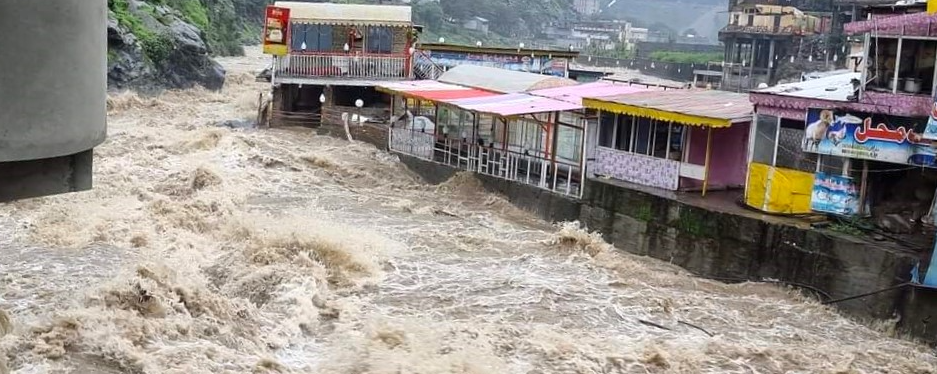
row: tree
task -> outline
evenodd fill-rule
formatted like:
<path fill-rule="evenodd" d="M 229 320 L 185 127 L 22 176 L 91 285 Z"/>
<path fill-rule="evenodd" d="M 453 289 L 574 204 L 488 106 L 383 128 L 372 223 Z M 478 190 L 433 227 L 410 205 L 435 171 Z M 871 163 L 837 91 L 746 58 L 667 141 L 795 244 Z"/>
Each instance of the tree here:
<path fill-rule="evenodd" d="M 423 1 L 418 3 L 413 7 L 415 22 L 425 26 L 431 30 L 439 30 L 442 26 L 445 16 L 443 9 L 438 2 L 432 1 Z"/>

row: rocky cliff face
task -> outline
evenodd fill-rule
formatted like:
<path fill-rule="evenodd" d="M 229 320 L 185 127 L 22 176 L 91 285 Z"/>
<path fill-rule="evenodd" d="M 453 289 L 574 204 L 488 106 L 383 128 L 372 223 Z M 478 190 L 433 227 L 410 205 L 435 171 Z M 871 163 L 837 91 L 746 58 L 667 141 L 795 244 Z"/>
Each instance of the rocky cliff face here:
<path fill-rule="evenodd" d="M 108 41 L 108 84 L 113 89 L 131 88 L 144 89 L 167 88 L 190 88 L 197 85 L 214 90 L 220 89 L 224 84 L 225 70 L 210 56 L 215 55 L 235 55 L 243 53 L 242 45 L 249 40 L 260 38 L 259 23 L 266 0 L 109 0 Z"/>

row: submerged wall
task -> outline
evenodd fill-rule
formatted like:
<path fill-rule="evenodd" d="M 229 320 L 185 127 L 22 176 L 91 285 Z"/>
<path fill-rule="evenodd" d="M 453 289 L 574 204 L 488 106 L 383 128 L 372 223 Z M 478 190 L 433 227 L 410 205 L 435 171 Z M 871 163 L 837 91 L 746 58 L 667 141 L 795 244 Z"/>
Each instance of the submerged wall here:
<path fill-rule="evenodd" d="M 0 3 L 0 45 L 5 49 L 0 64 L 0 173 L 0 201 L 86 189 L 91 187 L 91 149 L 104 141 L 106 134 L 107 1 L 103 0 L 59 0 L 52 3 L 40 3 L 30 0 L 5 0 Z"/>

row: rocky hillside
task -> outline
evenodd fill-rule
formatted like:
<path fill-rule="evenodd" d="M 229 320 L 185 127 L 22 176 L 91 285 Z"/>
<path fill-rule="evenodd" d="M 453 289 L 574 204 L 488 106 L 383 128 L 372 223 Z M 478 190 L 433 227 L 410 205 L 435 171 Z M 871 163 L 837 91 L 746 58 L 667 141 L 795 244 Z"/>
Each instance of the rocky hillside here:
<path fill-rule="evenodd" d="M 212 59 L 212 55 L 234 55 L 243 54 L 243 44 L 259 40 L 263 10 L 268 0 L 109 0 L 108 41 L 108 83 L 111 88 L 188 88 L 199 84 L 209 89 L 220 89 L 224 82 L 225 70 Z"/>

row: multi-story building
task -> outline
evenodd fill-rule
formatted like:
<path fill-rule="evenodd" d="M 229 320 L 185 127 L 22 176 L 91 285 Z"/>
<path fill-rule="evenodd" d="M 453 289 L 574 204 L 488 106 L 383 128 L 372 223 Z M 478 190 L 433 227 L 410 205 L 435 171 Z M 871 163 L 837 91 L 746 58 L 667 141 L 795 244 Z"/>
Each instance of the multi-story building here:
<path fill-rule="evenodd" d="M 409 6 L 287 2 L 276 2 L 275 6 L 290 9 L 289 53 L 285 56 L 275 57 L 271 76 L 273 95 L 270 119 L 275 123 L 293 119 L 306 123 L 320 121 L 319 116 L 343 107 L 358 108 L 353 111 L 367 113 L 369 107 L 378 111 L 387 106 L 388 99 L 374 89 L 375 84 L 390 81 L 411 79 L 412 75 L 411 59 L 413 55 L 412 47 L 416 35 Z"/>
<path fill-rule="evenodd" d="M 598 13 L 600 9 L 599 0 L 576 0 L 574 5 L 577 12 L 584 15 L 592 15 Z"/>
<path fill-rule="evenodd" d="M 842 40 L 834 35 L 834 23 L 837 23 L 832 2 L 815 0 L 735 0 L 730 3 L 728 24 L 719 32 L 719 38 L 725 45 L 725 50 L 722 86 L 726 90 L 747 91 L 762 85 L 774 85 L 803 71 L 823 70 L 839 63 L 845 58 L 845 51 L 841 50 Z"/>

